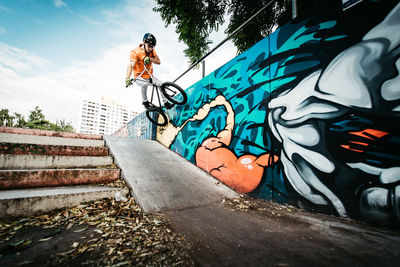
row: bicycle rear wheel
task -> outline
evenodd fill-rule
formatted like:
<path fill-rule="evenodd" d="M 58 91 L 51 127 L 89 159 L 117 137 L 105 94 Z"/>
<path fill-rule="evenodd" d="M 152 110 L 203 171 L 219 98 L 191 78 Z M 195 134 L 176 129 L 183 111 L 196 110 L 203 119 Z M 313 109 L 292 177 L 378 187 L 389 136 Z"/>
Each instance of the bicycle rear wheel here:
<path fill-rule="evenodd" d="M 158 109 L 152 108 L 154 109 L 150 109 L 146 110 L 146 115 L 151 122 L 156 125 L 160 126 L 164 126 L 168 124 L 168 119 L 166 115 L 162 110 L 163 109 L 156 108 Z"/>
<path fill-rule="evenodd" d="M 170 82 L 165 82 L 161 85 L 160 90 L 167 99 L 171 102 L 175 104 L 181 105 L 186 103 L 187 101 L 187 95 L 186 93 L 181 87 L 174 83 Z"/>

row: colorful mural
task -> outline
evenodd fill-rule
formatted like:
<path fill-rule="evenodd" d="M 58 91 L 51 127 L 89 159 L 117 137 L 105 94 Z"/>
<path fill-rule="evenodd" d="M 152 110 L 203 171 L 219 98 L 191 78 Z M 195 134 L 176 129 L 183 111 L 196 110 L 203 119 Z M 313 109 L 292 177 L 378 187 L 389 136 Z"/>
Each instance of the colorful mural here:
<path fill-rule="evenodd" d="M 183 156 L 235 190 L 260 198 L 294 204 L 304 208 L 358 218 L 380 223 L 400 223 L 400 145 L 399 125 L 400 107 L 400 4 L 396 1 L 382 1 L 365 1 L 342 12 L 331 12 L 327 10 L 313 10 L 307 17 L 299 18 L 281 28 L 186 90 L 190 99 L 186 105 L 177 107 L 169 112 L 171 123 L 165 127 L 158 129 L 157 140 Z"/>

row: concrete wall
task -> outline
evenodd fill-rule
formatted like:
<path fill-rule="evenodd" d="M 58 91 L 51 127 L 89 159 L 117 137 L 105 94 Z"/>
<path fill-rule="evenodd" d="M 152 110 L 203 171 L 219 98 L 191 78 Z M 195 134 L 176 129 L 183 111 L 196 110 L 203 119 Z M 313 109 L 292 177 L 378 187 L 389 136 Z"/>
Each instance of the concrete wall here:
<path fill-rule="evenodd" d="M 186 90 L 189 97 L 188 104 L 171 109 L 169 116 L 172 122 L 166 127 L 158 128 L 157 139 L 162 143 L 237 191 L 256 197 L 281 203 L 291 203 L 307 209 L 382 223 L 400 222 L 400 140 L 399 132 L 400 98 L 399 58 L 400 54 L 400 6 L 397 1 L 365 1 L 344 11 L 314 9 L 305 17 L 300 17 L 276 31 Z"/>

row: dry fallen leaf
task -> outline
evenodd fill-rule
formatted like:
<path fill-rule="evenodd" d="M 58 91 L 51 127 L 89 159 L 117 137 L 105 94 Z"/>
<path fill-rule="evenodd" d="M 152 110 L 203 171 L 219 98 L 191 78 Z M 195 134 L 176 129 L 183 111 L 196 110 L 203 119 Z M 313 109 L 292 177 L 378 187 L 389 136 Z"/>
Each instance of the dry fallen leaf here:
<path fill-rule="evenodd" d="M 163 214 L 145 214 L 135 202 L 132 197 L 125 202 L 117 202 L 112 199 L 106 199 L 85 203 L 78 206 L 37 216 L 26 217 L 15 220 L 0 219 L 0 239 L 6 242 L 23 229 L 52 229 L 48 235 L 37 240 L 41 242 L 33 242 L 26 238 L 13 243 L 18 246 L 30 246 L 47 241 L 52 242 L 52 237 L 68 231 L 78 237 L 72 244 L 73 249 L 46 255 L 49 265 L 64 265 L 72 259 L 79 260 L 81 255 L 86 255 L 84 262 L 90 265 L 113 266 L 131 265 L 172 266 L 176 264 L 187 266 L 193 266 L 190 254 L 191 246 L 184 238 L 170 229 L 170 222 L 166 220 Z"/>
<path fill-rule="evenodd" d="M 77 230 L 73 231 L 76 232 L 78 232 L 76 233 L 81 232 L 87 229 L 87 227 Z"/>
<path fill-rule="evenodd" d="M 51 237 L 47 237 L 49 238 L 45 238 L 38 240 L 38 241 L 42 242 L 47 241 L 53 238 Z"/>

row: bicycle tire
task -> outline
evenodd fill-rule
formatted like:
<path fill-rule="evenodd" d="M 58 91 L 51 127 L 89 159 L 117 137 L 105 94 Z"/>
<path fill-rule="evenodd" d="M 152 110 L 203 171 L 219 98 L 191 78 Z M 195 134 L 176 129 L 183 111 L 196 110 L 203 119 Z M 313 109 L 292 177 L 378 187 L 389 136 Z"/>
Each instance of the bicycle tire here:
<path fill-rule="evenodd" d="M 168 119 L 165 113 L 160 109 L 156 109 L 150 110 L 151 109 L 147 110 L 146 111 L 146 115 L 149 120 L 154 124 L 158 126 L 166 126 L 168 123 Z"/>
<path fill-rule="evenodd" d="M 175 104 L 180 105 L 185 104 L 187 101 L 187 95 L 185 91 L 178 85 L 172 82 L 165 82 L 161 85 L 160 90 L 167 99 L 171 102 Z"/>

